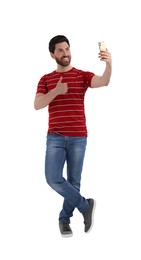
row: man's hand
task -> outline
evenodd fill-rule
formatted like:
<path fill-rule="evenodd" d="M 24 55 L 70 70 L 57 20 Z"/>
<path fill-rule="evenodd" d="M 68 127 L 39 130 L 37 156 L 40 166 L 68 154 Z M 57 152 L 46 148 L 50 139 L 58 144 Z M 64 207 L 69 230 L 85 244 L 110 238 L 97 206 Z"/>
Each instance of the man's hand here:
<path fill-rule="evenodd" d="M 98 57 L 99 57 L 101 61 L 105 61 L 106 63 L 111 65 L 112 61 L 111 58 L 111 54 L 106 48 L 106 51 L 100 51 L 99 55 L 98 53 Z"/>
<path fill-rule="evenodd" d="M 61 76 L 55 88 L 55 90 L 58 95 L 61 94 L 66 94 L 68 91 L 68 87 L 67 83 L 62 83 L 62 76 Z"/>
<path fill-rule="evenodd" d="M 91 87 L 94 88 L 105 86 L 107 86 L 109 84 L 111 76 L 112 70 L 112 63 L 111 54 L 107 49 L 105 50 L 100 51 L 99 56 L 100 60 L 106 62 L 106 67 L 102 75 L 103 76 L 95 75 L 94 75 L 91 81 Z"/>

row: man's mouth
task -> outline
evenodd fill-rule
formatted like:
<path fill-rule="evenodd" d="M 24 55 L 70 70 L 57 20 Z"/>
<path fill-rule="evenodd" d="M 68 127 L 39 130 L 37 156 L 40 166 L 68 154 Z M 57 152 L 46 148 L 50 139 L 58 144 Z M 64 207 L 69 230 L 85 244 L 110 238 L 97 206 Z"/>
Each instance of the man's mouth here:
<path fill-rule="evenodd" d="M 62 60 L 68 61 L 69 59 L 69 57 L 63 57 Z"/>

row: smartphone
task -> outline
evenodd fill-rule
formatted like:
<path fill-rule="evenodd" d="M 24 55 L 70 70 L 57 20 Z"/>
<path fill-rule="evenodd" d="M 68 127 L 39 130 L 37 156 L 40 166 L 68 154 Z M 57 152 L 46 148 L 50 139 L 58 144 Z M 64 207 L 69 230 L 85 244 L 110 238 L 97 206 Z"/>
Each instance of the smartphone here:
<path fill-rule="evenodd" d="M 105 51 L 106 50 L 106 46 L 104 41 L 100 41 L 102 42 L 98 42 L 100 52 L 101 51 Z"/>

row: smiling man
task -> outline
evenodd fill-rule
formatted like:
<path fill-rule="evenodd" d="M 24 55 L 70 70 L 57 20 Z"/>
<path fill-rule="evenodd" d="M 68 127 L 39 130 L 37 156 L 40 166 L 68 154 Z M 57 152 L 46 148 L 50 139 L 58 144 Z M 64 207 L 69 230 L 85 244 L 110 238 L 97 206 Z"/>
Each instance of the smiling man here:
<path fill-rule="evenodd" d="M 99 56 L 100 60 L 105 62 L 106 66 L 102 76 L 96 75 L 92 72 L 84 71 L 76 68 L 71 65 L 71 53 L 69 40 L 63 35 L 57 35 L 50 40 L 49 45 L 49 49 L 51 56 L 56 62 L 57 66 L 56 70 L 41 77 L 38 84 L 34 104 L 36 110 L 41 109 L 48 106 L 49 118 L 47 135 L 45 165 L 45 174 L 47 182 L 51 188 L 64 198 L 63 205 L 58 218 L 60 231 L 63 236 L 72 235 L 72 230 L 70 226 L 70 219 L 73 215 L 73 212 L 76 207 L 83 216 L 84 220 L 84 231 L 88 232 L 92 225 L 92 216 L 95 206 L 95 201 L 91 198 L 86 199 L 80 192 L 81 181 L 81 177 L 87 141 L 87 130 L 85 114 L 84 101 L 85 94 L 88 88 L 89 87 L 93 88 L 105 86 L 109 85 L 111 74 L 111 55 L 107 49 L 104 51 L 100 51 Z M 63 171 L 65 161 L 67 165 L 67 179 L 64 178 Z"/>

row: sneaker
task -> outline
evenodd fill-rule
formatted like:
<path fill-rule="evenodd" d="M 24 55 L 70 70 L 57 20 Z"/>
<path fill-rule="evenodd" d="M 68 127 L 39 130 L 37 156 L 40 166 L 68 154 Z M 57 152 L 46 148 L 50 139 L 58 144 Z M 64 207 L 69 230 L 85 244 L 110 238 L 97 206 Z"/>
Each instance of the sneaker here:
<path fill-rule="evenodd" d="M 72 236 L 72 229 L 71 229 L 69 224 L 68 223 L 60 222 L 59 223 L 59 228 L 62 236 L 69 237 L 67 236 Z"/>
<path fill-rule="evenodd" d="M 84 224 L 85 226 L 84 231 L 86 232 L 90 231 L 90 229 L 92 225 L 93 215 L 92 217 L 95 205 L 95 203 L 93 199 L 87 199 L 88 203 L 89 203 L 89 207 L 86 211 L 82 213 L 84 218 Z"/>

